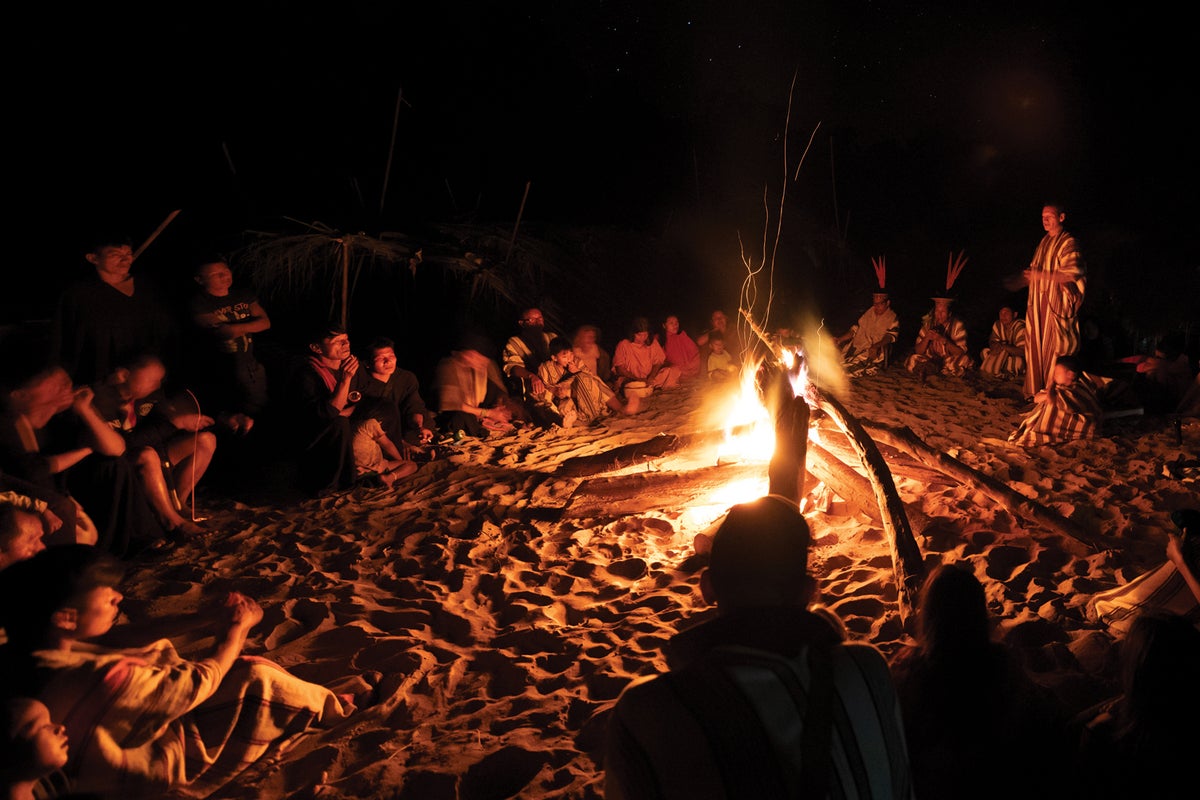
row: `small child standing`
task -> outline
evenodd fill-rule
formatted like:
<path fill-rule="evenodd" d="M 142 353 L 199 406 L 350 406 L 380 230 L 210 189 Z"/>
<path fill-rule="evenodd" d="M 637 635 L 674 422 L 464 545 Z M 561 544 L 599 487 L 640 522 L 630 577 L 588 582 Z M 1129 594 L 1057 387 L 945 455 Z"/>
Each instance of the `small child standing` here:
<path fill-rule="evenodd" d="M 235 432 L 247 433 L 254 424 L 254 418 L 268 403 L 265 369 L 254 355 L 252 335 L 270 329 L 271 321 L 252 290 L 233 287 L 233 272 L 224 260 L 212 260 L 199 264 L 194 277 L 201 288 L 192 298 L 191 315 L 202 336 L 200 357 L 208 372 L 196 385 L 210 388 L 211 396 L 205 398 L 205 403 L 216 407 L 222 420 Z"/>

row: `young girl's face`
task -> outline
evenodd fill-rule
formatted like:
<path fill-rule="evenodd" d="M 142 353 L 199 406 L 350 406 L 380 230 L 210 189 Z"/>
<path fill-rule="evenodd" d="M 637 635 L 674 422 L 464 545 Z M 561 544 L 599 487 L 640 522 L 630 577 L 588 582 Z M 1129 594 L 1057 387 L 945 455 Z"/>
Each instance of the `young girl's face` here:
<path fill-rule="evenodd" d="M 14 724 L 9 736 L 14 745 L 21 746 L 23 742 L 28 754 L 30 770 L 40 776 L 61 768 L 68 762 L 68 739 L 65 726 L 52 722 L 48 708 L 40 701 L 33 699 L 22 699 L 17 701 L 23 705 L 14 716 Z"/>
<path fill-rule="evenodd" d="M 673 316 L 671 316 L 666 318 L 664 325 L 666 332 L 673 335 L 679 333 L 680 326 L 678 318 Z"/>

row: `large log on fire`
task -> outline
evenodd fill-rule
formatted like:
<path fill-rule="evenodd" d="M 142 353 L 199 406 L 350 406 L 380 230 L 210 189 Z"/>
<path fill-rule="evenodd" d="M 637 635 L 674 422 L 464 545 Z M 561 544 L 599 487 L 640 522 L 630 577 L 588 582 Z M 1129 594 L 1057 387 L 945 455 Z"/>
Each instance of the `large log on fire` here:
<path fill-rule="evenodd" d="M 907 625 L 912 619 L 925 570 L 921 553 L 887 464 L 873 441 L 862 426 L 836 399 L 822 391 L 813 382 L 808 381 L 803 398 L 810 406 L 814 405 L 834 421 L 850 441 L 863 465 L 877 502 L 884 530 L 888 539 L 898 591 L 898 603 L 902 622 Z M 752 331 L 774 355 L 774 359 L 761 364 L 756 376 L 756 384 L 765 407 L 774 411 L 773 417 L 777 420 L 788 399 L 793 397 L 791 373 L 804 367 L 804 360 L 797 352 L 792 360 L 780 342 L 767 335 L 744 308 L 741 312 Z"/>
<path fill-rule="evenodd" d="M 899 592 L 899 604 L 902 619 L 907 625 L 912 617 L 925 572 L 924 562 L 904 507 L 887 464 L 875 443 L 858 420 L 848 413 L 841 403 L 830 395 L 813 387 L 809 398 L 823 412 L 831 418 L 844 433 L 858 455 L 865 470 L 879 510 L 883 527 L 888 539 Z"/>
<path fill-rule="evenodd" d="M 1093 551 L 1112 547 L 1113 543 L 1101 535 L 1087 530 L 1077 523 L 1017 492 L 999 480 L 976 470 L 951 456 L 930 446 L 906 426 L 894 426 L 865 419 L 863 423 L 881 441 L 932 468 L 978 490 L 1025 519 L 1083 544 Z"/>

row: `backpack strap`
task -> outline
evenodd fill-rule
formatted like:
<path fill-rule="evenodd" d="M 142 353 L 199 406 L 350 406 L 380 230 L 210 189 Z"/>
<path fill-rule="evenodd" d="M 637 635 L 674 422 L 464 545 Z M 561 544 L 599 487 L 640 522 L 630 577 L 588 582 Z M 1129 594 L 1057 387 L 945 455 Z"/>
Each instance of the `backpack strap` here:
<path fill-rule="evenodd" d="M 806 689 L 797 673 L 795 662 L 774 653 L 743 648 L 718 648 L 682 670 L 666 674 L 670 684 L 705 733 L 725 786 L 725 795 L 731 798 L 827 798 L 830 784 L 834 689 L 831 648 L 827 645 L 814 643 L 807 648 L 811 683 Z M 779 744 L 768 733 L 745 688 L 739 685 L 730 671 L 740 666 L 768 670 L 791 697 L 796 714 L 803 718 L 799 756 L 800 768 L 798 778 L 795 771 L 796 753 L 779 752 Z"/>

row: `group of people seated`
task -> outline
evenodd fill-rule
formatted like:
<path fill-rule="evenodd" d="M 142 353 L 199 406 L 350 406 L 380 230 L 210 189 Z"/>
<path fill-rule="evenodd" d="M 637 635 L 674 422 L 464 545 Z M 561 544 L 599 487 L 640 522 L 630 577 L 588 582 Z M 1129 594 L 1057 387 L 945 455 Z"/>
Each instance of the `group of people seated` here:
<path fill-rule="evenodd" d="M 193 291 L 176 310 L 160 287 L 133 270 L 134 252 L 124 237 L 104 235 L 86 253 L 87 275 L 64 289 L 44 340 L 19 329 L 6 336 L 0 415 L 0 476 L 49 506 L 60 521 L 52 541 L 94 544 L 120 558 L 164 552 L 179 542 L 205 533 L 205 522 L 194 509 L 195 486 L 207 477 L 253 470 L 256 457 L 285 459 L 291 472 L 283 472 L 298 491 L 311 497 L 364 484 L 395 486 L 455 438 L 484 436 L 528 425 L 572 427 L 596 424 L 608 415 L 636 415 L 651 394 L 704 380 L 726 381 L 740 369 L 740 346 L 724 312 L 713 312 L 711 327 L 693 340 L 673 314 L 654 327 L 646 317 L 635 317 L 610 356 L 595 325 L 578 325 L 571 337 L 549 330 L 540 308 L 523 309 L 515 332 L 499 347 L 480 333 L 465 332 L 432 374 L 432 403 L 426 404 L 417 375 L 399 365 L 394 341 L 381 337 L 354 343 L 339 324 L 318 324 L 285 359 L 264 363 L 256 341 L 273 323 L 254 290 L 238 283 L 228 262 L 216 256 L 196 260 Z"/>
<path fill-rule="evenodd" d="M 1194 413 L 1199 404 L 1188 396 L 1193 384 L 1200 385 L 1200 375 L 1193 375 L 1190 363 L 1177 340 L 1168 337 L 1159 342 L 1153 355 L 1122 359 L 1136 367 L 1136 378 L 1131 388 L 1118 379 L 1088 373 L 1077 353 L 1058 353 L 1052 357 L 1048 380 L 1027 398 L 1025 415 L 1008 440 L 1025 448 L 1099 436 L 1106 397 L 1128 390 L 1150 411 L 1162 413 Z M 987 346 L 980 351 L 978 363 L 970 354 L 967 326 L 952 310 L 953 298 L 937 295 L 929 312 L 923 316 L 912 351 L 904 358 L 904 368 L 924 380 L 931 375 L 962 376 L 972 370 L 999 380 L 1014 380 L 1026 375 L 1027 332 L 1024 320 L 1010 304 L 1002 306 L 990 330 Z M 851 327 L 835 338 L 845 373 L 851 377 L 873 374 L 888 366 L 901 327 L 887 291 L 881 288 L 872 294 L 872 304 Z"/>
<path fill-rule="evenodd" d="M 188 373 L 189 387 L 168 392 L 169 367 L 155 352 L 162 312 L 134 283 L 129 245 L 108 241 L 89 254 L 97 279 L 67 292 L 57 318 L 57 356 L 42 358 L 31 345 L 6 362 L 0 442 L 0 663 L 7 680 L 0 712 L 0 779 L 10 796 L 160 797 L 172 790 L 205 797 L 301 732 L 343 720 L 369 697 L 309 683 L 264 659 L 242 656 L 247 634 L 263 617 L 254 599 L 230 592 L 202 613 L 214 627 L 213 650 L 203 659 L 183 659 L 167 638 L 133 650 L 101 644 L 118 617 L 123 560 L 206 531 L 187 506 L 223 444 L 246 438 L 270 422 L 271 395 L 282 396 L 304 488 L 317 494 L 368 479 L 390 486 L 416 472 L 442 433 L 484 436 L 520 425 L 586 425 L 609 414 L 637 414 L 646 396 L 694 381 L 726 382 L 737 376 L 742 347 L 724 312 L 713 312 L 710 328 L 692 340 L 675 315 L 663 319 L 661 340 L 644 317 L 635 318 L 610 358 L 594 325 L 580 325 L 571 340 L 548 330 L 539 308 L 525 308 L 499 355 L 488 338 L 466 333 L 436 368 L 436 413 L 425 405 L 416 375 L 398 366 L 394 341 L 374 338 L 356 355 L 346 330 L 326 324 L 310 334 L 303 360 L 282 391 L 267 392 L 267 371 L 255 356 L 254 337 L 271 326 L 254 293 L 234 288 L 228 263 L 212 259 L 198 266 L 191 318 L 209 356 Z M 919 645 L 892 665 L 872 646 L 851 641 L 833 613 L 822 607 L 807 567 L 808 527 L 793 501 L 773 496 L 732 510 L 714 537 L 700 585 L 719 613 L 671 642 L 668 675 L 634 683 L 622 694 L 610 719 L 606 766 L 609 797 L 710 796 L 714 785 L 748 796 L 855 794 L 946 797 L 971 795 L 971 782 L 1017 745 L 1036 770 L 1053 770 L 1071 731 L 990 635 L 983 592 L 973 573 L 949 566 L 933 571 L 922 596 Z M 1082 723 L 1080 764 L 1119 761 L 1165 768 L 1161 753 L 1183 758 L 1163 721 L 1162 687 L 1196 670 L 1196 630 L 1148 613 L 1129 630 L 1140 660 L 1131 655 L 1124 695 Z M 895 339 L 895 315 L 878 295 L 863 327 L 882 332 L 879 339 L 851 335 L 845 341 L 870 369 Z M 925 357 L 947 360 L 966 355 L 946 315 L 935 306 Z M 1046 395 L 1080 396 L 1080 370 L 1061 357 Z M 1167 551 L 1199 600 L 1194 563 L 1178 539 Z M 1020 771 L 1002 773 L 1004 793 L 1028 793 Z M 1013 357 L 1003 328 L 989 349 Z"/>
<path fill-rule="evenodd" d="M 937 374 L 960 376 L 977 365 L 969 350 L 967 328 L 962 319 L 952 312 L 953 298 L 946 296 L 933 297 L 933 307 L 922 319 L 913 349 L 904 362 L 905 369 L 922 376 Z M 900 331 L 900 321 L 892 307 L 889 293 L 881 289 L 872 293 L 872 304 L 851 327 L 833 340 L 842 355 L 844 371 L 851 376 L 873 374 L 889 364 Z M 980 373 L 998 378 L 1015 378 L 1025 374 L 1026 325 L 1012 307 L 1006 305 L 1001 308 L 991 328 L 987 346 L 980 351 L 978 366 Z"/>

